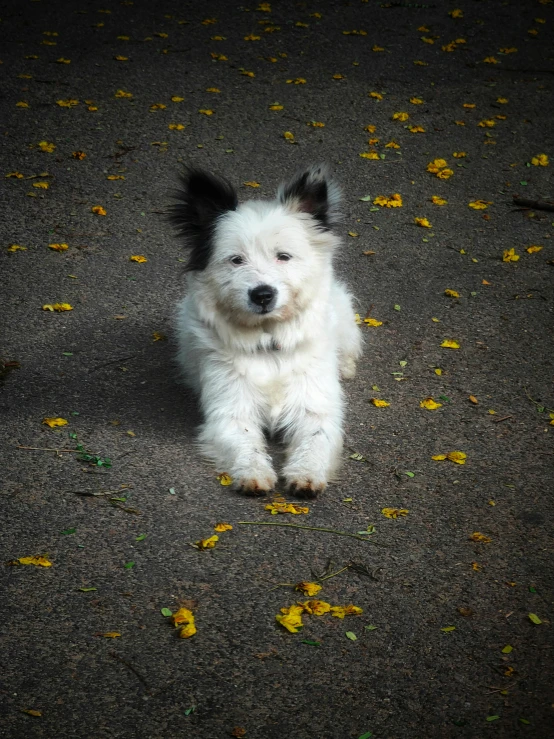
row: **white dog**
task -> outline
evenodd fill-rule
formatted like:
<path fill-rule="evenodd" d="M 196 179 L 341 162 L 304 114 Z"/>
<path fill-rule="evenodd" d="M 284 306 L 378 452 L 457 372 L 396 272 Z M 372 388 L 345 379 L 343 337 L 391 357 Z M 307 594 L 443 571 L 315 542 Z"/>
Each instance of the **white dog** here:
<path fill-rule="evenodd" d="M 228 182 L 196 169 L 186 171 L 171 216 L 191 250 L 187 271 L 188 292 L 178 309 L 177 324 L 179 348 L 178 359 L 192 387 L 199 393 L 204 419 L 199 438 L 204 454 L 216 463 L 218 471 L 230 474 L 239 490 L 249 494 L 263 494 L 273 488 L 278 480 L 267 451 L 265 432 L 281 434 L 288 451 L 282 473 L 288 490 L 300 497 L 316 498 L 338 466 L 342 448 L 343 396 L 339 377 L 354 377 L 356 359 L 361 355 L 361 336 L 355 320 L 351 296 L 333 273 L 333 253 L 341 241 L 332 229 L 337 224 L 340 191 L 322 166 L 313 166 L 279 187 L 275 201 L 256 200 L 238 204 L 236 192 Z"/>

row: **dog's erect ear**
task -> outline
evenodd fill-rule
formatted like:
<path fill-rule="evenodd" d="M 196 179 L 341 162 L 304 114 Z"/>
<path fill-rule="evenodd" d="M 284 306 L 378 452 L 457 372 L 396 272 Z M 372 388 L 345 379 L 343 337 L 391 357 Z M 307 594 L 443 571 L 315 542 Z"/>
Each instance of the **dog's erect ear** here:
<path fill-rule="evenodd" d="M 191 250 L 190 257 L 186 267 L 187 271 L 202 270 L 207 266 L 212 249 L 213 228 L 218 217 L 229 211 L 235 210 L 238 204 L 237 195 L 232 185 L 223 179 L 203 170 L 191 168 L 186 170 L 180 177 L 181 186 L 174 194 L 176 201 L 169 209 L 169 219 L 176 226 L 178 235 L 184 237 L 187 245 Z"/>
<path fill-rule="evenodd" d="M 340 214 L 338 209 L 341 197 L 340 189 L 330 176 L 326 165 L 315 165 L 299 172 L 288 182 L 281 185 L 278 190 L 277 195 L 280 202 L 294 210 L 310 214 L 317 221 L 319 226 L 325 230 L 329 230 L 340 221 Z"/>

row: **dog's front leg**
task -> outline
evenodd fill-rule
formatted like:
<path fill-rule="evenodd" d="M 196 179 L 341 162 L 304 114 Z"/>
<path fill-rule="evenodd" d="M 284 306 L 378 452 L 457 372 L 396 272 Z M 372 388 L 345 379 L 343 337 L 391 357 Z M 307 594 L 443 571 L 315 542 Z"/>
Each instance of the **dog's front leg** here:
<path fill-rule="evenodd" d="M 306 498 L 315 498 L 317 494 L 326 488 L 329 479 L 339 466 L 342 447 L 342 398 L 338 380 L 334 383 L 327 382 L 323 388 L 314 377 L 312 383 L 308 381 L 303 397 L 294 410 L 293 421 L 286 426 L 285 439 L 287 446 L 287 462 L 283 471 L 288 490 L 299 497 Z"/>

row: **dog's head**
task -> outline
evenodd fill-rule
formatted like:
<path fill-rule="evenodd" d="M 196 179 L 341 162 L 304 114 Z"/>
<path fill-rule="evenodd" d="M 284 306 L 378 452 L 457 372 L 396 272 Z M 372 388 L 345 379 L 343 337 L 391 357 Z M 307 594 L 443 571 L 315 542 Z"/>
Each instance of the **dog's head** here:
<path fill-rule="evenodd" d="M 245 325 L 255 325 L 267 319 L 283 321 L 288 320 L 306 308 L 330 278 L 332 254 L 339 240 L 332 231 L 339 218 L 338 210 L 340 191 L 323 166 L 313 166 L 299 173 L 290 181 L 280 186 L 274 201 L 252 200 L 239 205 L 235 190 L 228 182 L 209 173 L 197 169 L 187 170 L 182 179 L 182 189 L 177 195 L 178 201 L 172 211 L 172 219 L 191 250 L 187 270 L 213 308 L 224 314 L 231 321 Z"/>

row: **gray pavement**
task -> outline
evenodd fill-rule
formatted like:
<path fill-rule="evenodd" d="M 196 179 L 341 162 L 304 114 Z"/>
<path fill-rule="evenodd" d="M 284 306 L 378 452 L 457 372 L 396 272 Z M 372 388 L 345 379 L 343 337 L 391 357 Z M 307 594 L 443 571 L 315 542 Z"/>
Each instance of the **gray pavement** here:
<path fill-rule="evenodd" d="M 552 629 L 553 324 L 554 212 L 515 208 L 511 196 L 553 200 L 553 2 L 289 2 L 255 3 L 37 2 L 5 0 L 1 14 L 2 308 L 2 526 L 0 537 L 2 576 L 1 736 L 16 738 L 151 737 L 157 739 L 282 739 L 552 737 L 554 724 Z M 356 378 L 349 383 L 345 459 L 341 477 L 304 515 L 270 515 L 265 501 L 242 498 L 221 484 L 195 451 L 196 400 L 176 381 L 171 313 L 183 290 L 184 251 L 162 216 L 182 161 L 216 170 L 236 183 L 243 198 L 272 196 L 279 181 L 302 165 L 326 160 L 344 188 L 344 244 L 336 266 L 357 296 L 360 314 L 383 322 L 378 328 L 364 324 L 365 352 Z M 288 633 L 274 617 L 301 597 L 287 583 L 310 581 L 349 566 L 322 584 L 321 601 L 363 608 L 356 617 L 305 616 L 302 633 Z M 313 530 L 241 525 L 239 521 L 283 522 L 353 533 L 375 526 L 369 541 Z M 197 635 L 182 640 L 160 609 L 194 611 Z M 198 551 L 189 544 L 210 536 L 220 520 L 233 524 L 212 550 Z M 397 193 L 404 199 L 400 209 L 373 205 L 374 198 Z M 454 174 L 443 180 L 425 168 L 438 157 Z M 430 459 L 453 450 L 466 453 L 465 465 Z M 52 567 L 7 563 L 46 554 Z M 384 507 L 409 510 L 395 521 L 382 514 Z M 442 405 L 434 411 L 419 407 L 429 395 Z M 64 418 L 68 425 L 49 429 L 44 418 Z M 519 261 L 503 261 L 504 251 L 514 248 Z M 440 347 L 444 339 L 457 341 L 459 350 Z M 371 405 L 371 397 L 390 402 L 384 409 Z M 66 302 L 72 311 L 42 310 Z M 432 228 L 415 225 L 414 218 L 427 218 Z M 93 460 L 80 459 L 78 443 Z M 375 150 L 377 161 L 359 156 Z"/>

